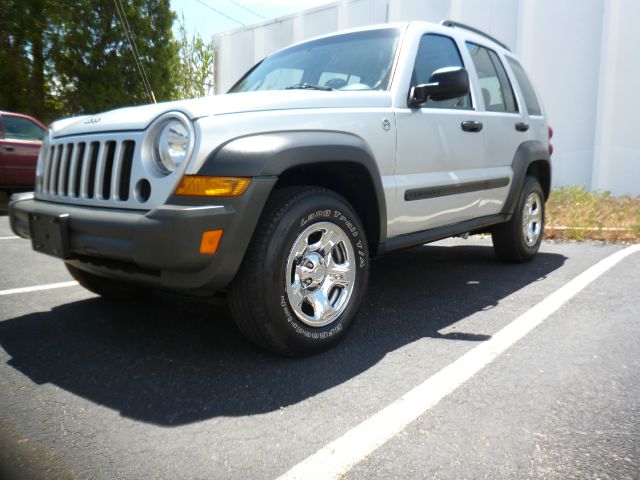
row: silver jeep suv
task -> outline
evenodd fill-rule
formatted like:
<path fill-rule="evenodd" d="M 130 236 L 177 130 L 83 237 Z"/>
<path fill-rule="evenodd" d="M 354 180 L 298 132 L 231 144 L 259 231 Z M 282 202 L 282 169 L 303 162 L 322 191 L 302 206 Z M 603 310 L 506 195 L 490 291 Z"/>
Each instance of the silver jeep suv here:
<path fill-rule="evenodd" d="M 35 193 L 15 196 L 10 206 L 11 225 L 16 234 L 31 239 L 35 250 L 62 258 L 73 277 L 89 290 L 110 297 L 132 297 L 150 290 L 167 290 L 207 296 L 224 289 L 239 328 L 253 343 L 286 356 L 306 355 L 326 349 L 341 339 L 351 324 L 366 292 L 370 259 L 390 251 L 467 233 L 491 232 L 497 256 L 512 263 L 531 260 L 539 249 L 544 227 L 544 208 L 551 184 L 550 133 L 539 99 L 519 62 L 504 44 L 473 28 L 447 21 L 439 25 L 417 22 L 369 27 L 321 37 L 283 49 L 255 65 L 226 95 L 121 109 L 93 116 L 72 118 L 53 123 L 39 155 Z"/>

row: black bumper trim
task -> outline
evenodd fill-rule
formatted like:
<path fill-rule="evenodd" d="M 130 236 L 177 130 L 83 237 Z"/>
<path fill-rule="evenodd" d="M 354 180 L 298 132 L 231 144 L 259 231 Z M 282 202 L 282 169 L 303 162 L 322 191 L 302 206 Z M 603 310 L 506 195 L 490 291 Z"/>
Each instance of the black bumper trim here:
<path fill-rule="evenodd" d="M 78 267 L 113 278 L 146 283 L 157 288 L 176 290 L 214 290 L 223 288 L 233 279 L 241 262 L 265 203 L 275 182 L 275 177 L 253 178 L 250 188 L 241 197 L 218 199 L 195 199 L 189 204 L 167 204 L 147 212 L 143 211 L 81 206 L 49 202 L 36 199 L 31 195 L 21 195 L 13 198 L 9 208 L 10 221 L 13 231 L 21 237 L 30 238 L 29 214 L 37 213 L 48 215 L 68 214 L 69 261 Z M 224 229 L 223 237 L 215 255 L 204 255 L 199 253 L 202 231 Z"/>

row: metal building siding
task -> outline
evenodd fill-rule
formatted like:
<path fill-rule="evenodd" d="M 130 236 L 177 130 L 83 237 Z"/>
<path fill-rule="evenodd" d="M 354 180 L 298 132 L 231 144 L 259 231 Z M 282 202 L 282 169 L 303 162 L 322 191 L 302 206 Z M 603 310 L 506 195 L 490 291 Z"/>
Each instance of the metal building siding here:
<path fill-rule="evenodd" d="M 638 84 L 640 76 L 640 59 L 634 38 L 640 19 L 640 2 L 635 0 L 343 0 L 293 15 L 222 33 L 214 38 L 219 49 L 218 92 L 224 92 L 255 63 L 274 51 L 296 42 L 333 31 L 379 23 L 418 20 L 437 22 L 445 18 L 467 23 L 483 30 L 507 43 L 521 60 L 541 95 L 549 120 L 555 131 L 553 164 L 555 186 L 571 184 L 623 193 L 640 194 L 640 138 L 630 126 L 635 125 L 640 103 Z"/>

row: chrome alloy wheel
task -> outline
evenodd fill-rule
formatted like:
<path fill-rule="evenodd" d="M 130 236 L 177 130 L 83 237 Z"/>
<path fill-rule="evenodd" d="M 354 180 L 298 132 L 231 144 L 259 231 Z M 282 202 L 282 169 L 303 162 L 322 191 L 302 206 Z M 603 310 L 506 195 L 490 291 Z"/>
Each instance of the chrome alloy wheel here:
<path fill-rule="evenodd" d="M 288 300 L 297 318 L 308 326 L 320 327 L 330 324 L 345 310 L 353 291 L 356 274 L 355 252 L 347 235 L 338 225 L 327 222 L 319 222 L 308 227 L 297 237 L 288 256 L 285 273 L 286 289 Z"/>
<path fill-rule="evenodd" d="M 527 198 L 524 208 L 522 220 L 522 227 L 525 240 L 528 247 L 533 247 L 537 242 L 540 236 L 542 229 L 542 204 L 540 196 L 535 192 L 531 192 Z"/>

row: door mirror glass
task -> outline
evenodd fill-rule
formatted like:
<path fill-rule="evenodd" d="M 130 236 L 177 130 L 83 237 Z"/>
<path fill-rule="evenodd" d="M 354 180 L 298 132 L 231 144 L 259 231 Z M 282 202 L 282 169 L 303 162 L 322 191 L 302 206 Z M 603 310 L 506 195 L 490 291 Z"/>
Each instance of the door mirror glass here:
<path fill-rule="evenodd" d="M 469 77 L 465 68 L 461 67 L 445 67 L 434 71 L 430 78 L 428 83 L 415 86 L 411 88 L 409 107 L 418 107 L 430 100 L 437 101 L 449 100 L 468 95 L 470 91 Z"/>

